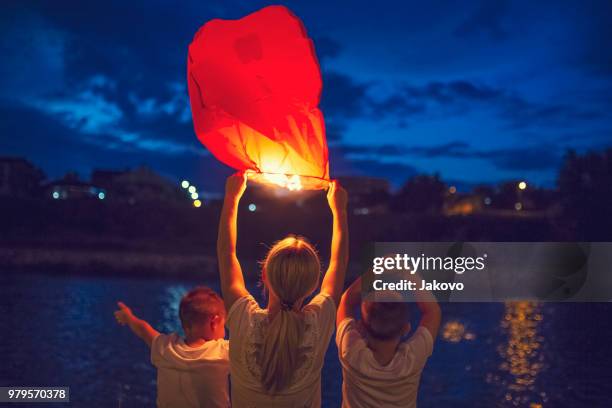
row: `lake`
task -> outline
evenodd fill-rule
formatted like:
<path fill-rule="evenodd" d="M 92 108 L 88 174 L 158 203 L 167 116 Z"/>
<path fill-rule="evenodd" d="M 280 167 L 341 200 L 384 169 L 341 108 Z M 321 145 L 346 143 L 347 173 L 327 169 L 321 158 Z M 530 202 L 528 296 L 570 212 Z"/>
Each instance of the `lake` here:
<path fill-rule="evenodd" d="M 150 363 L 148 348 L 126 328 L 118 326 L 113 317 L 116 301 L 123 300 L 141 317 L 147 320 L 160 331 L 167 332 L 179 330 L 177 311 L 180 296 L 198 282 L 153 279 L 60 277 L 43 274 L 3 273 L 0 277 L 0 290 L 2 338 L 0 352 L 6 357 L 0 366 L 0 386 L 70 386 L 71 407 L 149 407 L 155 405 L 155 370 Z M 609 349 L 612 338 L 612 303 L 572 304 L 516 302 L 480 304 L 442 304 L 443 322 L 441 332 L 422 377 L 419 398 L 419 407 L 489 407 L 493 406 L 548 407 L 606 407 L 612 405 L 612 354 Z M 324 407 L 338 407 L 341 399 L 341 372 L 333 340 L 327 353 L 322 386 Z M 218 290 L 218 283 L 210 281 L 201 283 Z M 253 285 L 254 294 L 261 292 Z"/>

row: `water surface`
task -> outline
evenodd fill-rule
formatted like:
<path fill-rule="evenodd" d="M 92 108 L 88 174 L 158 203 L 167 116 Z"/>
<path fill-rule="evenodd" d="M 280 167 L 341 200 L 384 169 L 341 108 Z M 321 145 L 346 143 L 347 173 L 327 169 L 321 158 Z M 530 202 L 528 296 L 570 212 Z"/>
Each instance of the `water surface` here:
<path fill-rule="evenodd" d="M 163 332 L 178 330 L 177 305 L 182 294 L 199 282 L 149 279 L 62 277 L 5 273 L 0 276 L 1 331 L 0 354 L 5 356 L 0 368 L 0 385 L 70 386 L 72 407 L 151 407 L 155 401 L 155 369 L 150 365 L 148 348 L 126 328 L 116 325 L 113 315 L 116 300 L 124 300 L 138 315 Z M 612 407 L 612 355 L 609 344 L 612 339 L 612 304 L 542 304 L 522 302 L 503 304 L 443 304 L 443 326 L 432 356 L 423 374 L 419 394 L 419 407 L 493 407 L 497 406 Z M 323 399 L 325 407 L 339 407 L 341 396 L 341 372 L 333 342 L 328 350 L 323 376 Z M 216 282 L 202 282 L 218 291 Z M 254 294 L 259 295 L 259 290 L 253 285 Z"/>

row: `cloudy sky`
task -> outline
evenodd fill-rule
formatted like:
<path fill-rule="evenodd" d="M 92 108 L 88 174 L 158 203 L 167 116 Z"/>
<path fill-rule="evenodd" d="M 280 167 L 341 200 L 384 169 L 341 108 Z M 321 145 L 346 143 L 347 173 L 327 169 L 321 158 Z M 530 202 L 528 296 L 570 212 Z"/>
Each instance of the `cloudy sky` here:
<path fill-rule="evenodd" d="M 444 179 L 466 189 L 473 184 L 525 178 L 536 184 L 553 186 L 561 159 L 566 149 L 598 150 L 612 145 L 612 11 L 611 1 L 469 1 L 391 2 L 310 0 L 284 3 L 302 19 L 315 43 L 324 78 L 322 106 L 326 121 L 332 175 L 357 174 L 388 178 L 398 185 L 414 174 L 439 172 Z M 185 81 L 187 47 L 198 28 L 210 18 L 237 19 L 270 3 L 255 1 L 14 1 L 3 2 L 0 22 L 0 155 L 26 156 L 54 179 L 73 169 L 86 179 L 93 168 L 124 168 L 145 164 L 173 179 L 189 178 L 210 190 L 219 191 L 229 170 L 210 156 L 198 142 L 193 131 Z"/>

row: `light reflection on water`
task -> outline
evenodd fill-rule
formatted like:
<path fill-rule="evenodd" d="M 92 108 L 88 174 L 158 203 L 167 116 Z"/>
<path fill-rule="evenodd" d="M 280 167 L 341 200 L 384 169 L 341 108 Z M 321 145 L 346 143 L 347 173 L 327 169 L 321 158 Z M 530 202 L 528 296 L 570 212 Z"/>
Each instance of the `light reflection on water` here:
<path fill-rule="evenodd" d="M 476 339 L 476 335 L 467 328 L 465 324 L 457 320 L 450 320 L 443 325 L 441 332 L 442 339 L 448 342 L 453 343 L 458 343 L 464 340 L 472 341 Z"/>
<path fill-rule="evenodd" d="M 545 357 L 542 351 L 544 344 L 544 338 L 539 331 L 543 320 L 542 305 L 536 302 L 521 301 L 505 303 L 504 315 L 501 321 L 500 325 L 507 336 L 507 341 L 498 346 L 498 353 L 502 360 L 499 369 L 502 375 L 494 375 L 493 378 L 488 377 L 488 381 L 493 381 L 504 389 L 503 401 L 514 406 L 526 406 L 537 407 L 548 401 L 545 391 L 538 392 L 536 385 L 539 373 L 545 368 Z"/>
<path fill-rule="evenodd" d="M 162 310 L 161 310 L 163 318 L 160 325 L 159 331 L 165 333 L 176 332 L 183 335 L 179 317 L 179 306 L 182 298 L 192 287 L 182 284 L 177 284 L 175 285 L 170 285 L 164 289 L 160 297 L 160 303 Z"/>

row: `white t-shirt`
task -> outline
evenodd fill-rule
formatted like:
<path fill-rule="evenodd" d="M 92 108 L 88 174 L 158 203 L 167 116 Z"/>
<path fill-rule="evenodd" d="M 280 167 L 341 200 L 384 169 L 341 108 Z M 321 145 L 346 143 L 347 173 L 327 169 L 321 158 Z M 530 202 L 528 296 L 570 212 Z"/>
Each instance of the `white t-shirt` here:
<path fill-rule="evenodd" d="M 157 369 L 157 406 L 165 408 L 204 407 L 221 407 L 226 408 L 230 406 L 228 388 L 229 362 L 228 341 L 223 339 L 208 341 L 198 347 L 189 347 L 179 335 L 173 333 L 169 335 L 161 334 L 154 339 L 151 346 L 151 362 Z"/>
<path fill-rule="evenodd" d="M 257 361 L 257 356 L 262 345 L 268 320 L 268 312 L 260 307 L 251 295 L 240 298 L 230 308 L 226 323 L 230 333 L 231 390 L 232 406 L 236 408 L 251 407 L 263 408 L 284 407 L 321 407 L 321 371 L 326 351 L 333 333 L 336 308 L 332 298 L 323 294 L 318 294 L 302 309 L 306 326 L 301 347 L 306 352 L 304 361 L 294 374 L 292 383 L 285 389 L 270 397 L 261 386 L 261 368 Z"/>
<path fill-rule="evenodd" d="M 391 362 L 383 366 L 375 358 L 372 352 L 367 346 L 365 339 L 360 331 L 359 324 L 352 318 L 346 318 L 338 326 L 336 337 L 336 341 L 343 372 L 343 384 L 342 388 L 343 400 L 342 406 L 348 408 L 385 407 L 400 407 L 405 408 L 416 407 L 417 394 L 421 373 L 429 356 L 433 350 L 433 340 L 432 336 L 427 328 L 420 326 L 408 340 L 400 344 Z"/>

